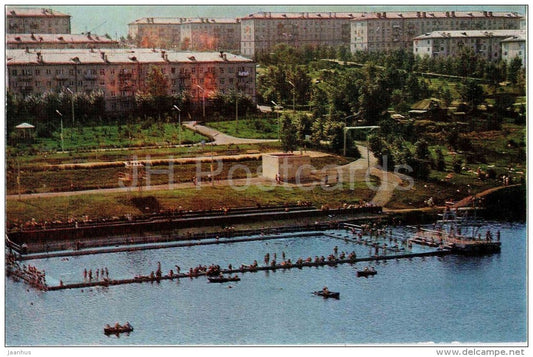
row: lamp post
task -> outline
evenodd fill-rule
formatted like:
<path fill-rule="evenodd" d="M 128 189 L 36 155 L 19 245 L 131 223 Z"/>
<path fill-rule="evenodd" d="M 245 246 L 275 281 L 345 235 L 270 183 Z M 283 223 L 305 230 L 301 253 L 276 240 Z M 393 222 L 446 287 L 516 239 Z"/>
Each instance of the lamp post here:
<path fill-rule="evenodd" d="M 67 87 L 66 90 L 71 93 L 71 108 L 72 124 L 73 129 L 74 127 L 75 118 L 74 105 L 74 93 L 71 89 Z"/>
<path fill-rule="evenodd" d="M 281 129 L 280 122 L 280 116 L 279 112 L 277 112 L 278 126 L 278 141 L 281 141 L 280 136 L 280 127 Z M 275 106 L 274 109 L 281 109 L 284 107 L 279 106 L 276 102 L 272 101 L 270 102 Z"/>
<path fill-rule="evenodd" d="M 64 151 L 64 144 L 63 127 L 63 123 L 62 116 L 63 116 L 61 112 L 60 111 L 56 109 L 56 113 L 59 115 L 60 119 L 60 127 L 61 133 L 60 131 L 61 146 L 63 153 Z"/>
<path fill-rule="evenodd" d="M 202 90 L 202 99 L 203 115 L 203 119 L 205 122 L 205 89 L 199 85 L 197 83 L 196 85 L 197 87 Z"/>
<path fill-rule="evenodd" d="M 287 81 L 293 88 L 293 110 L 295 113 L 295 95 L 296 89 L 295 85 L 291 81 Z"/>
<path fill-rule="evenodd" d="M 178 131 L 179 145 L 181 145 L 181 112 L 180 108 L 175 105 L 173 105 L 173 109 L 178 111 Z"/>

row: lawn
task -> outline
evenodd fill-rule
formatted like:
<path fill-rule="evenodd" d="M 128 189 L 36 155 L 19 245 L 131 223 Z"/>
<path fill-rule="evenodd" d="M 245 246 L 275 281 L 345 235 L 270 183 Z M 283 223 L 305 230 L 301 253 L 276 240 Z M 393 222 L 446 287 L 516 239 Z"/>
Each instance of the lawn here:
<path fill-rule="evenodd" d="M 92 219 L 100 218 L 119 217 L 129 214 L 138 215 L 147 212 L 141 212 L 134 203 L 133 198 L 141 196 L 153 196 L 157 201 L 162 209 L 175 209 L 181 206 L 185 210 L 200 210 L 219 209 L 223 206 L 230 207 L 254 207 L 258 204 L 263 206 L 274 205 L 295 204 L 299 201 L 310 202 L 317 207 L 327 203 L 330 207 L 338 207 L 344 203 L 356 204 L 363 200 L 369 201 L 373 196 L 374 192 L 367 187 L 365 182 L 356 182 L 352 189 L 349 183 L 345 183 L 343 187 L 335 190 L 325 190 L 319 185 L 310 190 L 305 190 L 298 188 L 287 188 L 280 186 L 265 186 L 251 185 L 237 190 L 229 186 L 202 186 L 201 191 L 194 188 L 187 189 L 141 192 L 135 191 L 122 193 L 74 195 L 67 197 L 53 197 L 29 199 L 20 201 L 16 200 L 6 200 L 6 217 L 8 222 L 26 222 L 34 219 L 39 222 L 50 221 L 57 219 L 65 220 L 69 217 L 81 218 L 87 216 Z"/>
<path fill-rule="evenodd" d="M 206 125 L 229 135 L 242 138 L 261 139 L 278 139 L 278 124 L 277 119 L 273 118 L 271 119 L 247 119 L 239 120 L 237 125 L 236 121 L 228 121 L 208 122 Z"/>
<path fill-rule="evenodd" d="M 178 144 L 180 140 L 179 128 L 176 124 L 168 123 L 161 123 L 148 126 L 139 124 L 98 126 L 88 127 L 65 128 L 63 132 L 63 142 L 64 150 L 70 151 L 71 150 L 78 151 L 86 149 L 130 147 L 149 146 L 165 146 Z M 61 134 L 59 130 L 53 133 L 51 138 L 37 138 L 33 147 L 40 151 L 48 151 L 61 150 Z M 181 133 L 181 144 L 187 144 L 198 143 L 207 138 L 186 128 L 182 128 Z"/>

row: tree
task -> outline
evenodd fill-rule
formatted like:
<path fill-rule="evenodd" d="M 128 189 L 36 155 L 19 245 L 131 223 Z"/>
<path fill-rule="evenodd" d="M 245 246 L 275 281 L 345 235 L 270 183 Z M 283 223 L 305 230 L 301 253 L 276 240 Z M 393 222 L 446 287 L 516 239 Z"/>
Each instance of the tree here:
<path fill-rule="evenodd" d="M 474 110 L 475 108 L 485 100 L 485 94 L 481 85 L 477 81 L 473 80 L 467 80 L 458 86 L 458 90 L 461 97 L 463 101 L 470 103 Z"/>
<path fill-rule="evenodd" d="M 145 114 L 157 113 L 159 120 L 161 117 L 161 113 L 170 110 L 171 106 L 171 101 L 168 92 L 170 87 L 168 79 L 163 73 L 160 67 L 156 66 L 152 66 L 148 73 L 145 88 L 144 88 L 136 93 L 136 100 L 141 113 Z"/>
<path fill-rule="evenodd" d="M 281 123 L 280 136 L 282 147 L 284 152 L 292 152 L 298 148 L 298 142 L 296 132 L 296 127 L 294 124 L 291 116 L 287 114 L 283 114 L 283 115 L 280 119 Z"/>
<path fill-rule="evenodd" d="M 511 83 L 516 84 L 517 82 L 519 73 L 522 67 L 522 60 L 518 57 L 514 57 L 511 61 L 508 67 L 507 72 L 507 78 Z"/>

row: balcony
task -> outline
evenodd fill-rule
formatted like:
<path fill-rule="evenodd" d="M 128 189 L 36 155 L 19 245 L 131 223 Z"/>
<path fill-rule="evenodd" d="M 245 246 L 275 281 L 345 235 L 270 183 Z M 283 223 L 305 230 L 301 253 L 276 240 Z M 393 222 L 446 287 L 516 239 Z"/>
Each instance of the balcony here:
<path fill-rule="evenodd" d="M 89 80 L 95 80 L 97 79 L 97 75 L 92 73 L 85 73 L 84 75 L 84 79 Z"/>
<path fill-rule="evenodd" d="M 68 75 L 64 74 L 57 74 L 55 77 L 56 80 L 61 81 L 67 80 L 69 78 Z"/>
<path fill-rule="evenodd" d="M 237 76 L 240 77 L 247 77 L 249 76 L 249 72 L 247 71 L 238 71 Z"/>

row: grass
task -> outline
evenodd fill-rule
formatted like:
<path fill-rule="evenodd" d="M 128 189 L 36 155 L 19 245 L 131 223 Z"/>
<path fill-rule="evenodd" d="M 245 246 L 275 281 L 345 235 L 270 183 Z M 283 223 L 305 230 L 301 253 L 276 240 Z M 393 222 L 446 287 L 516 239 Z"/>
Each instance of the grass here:
<path fill-rule="evenodd" d="M 200 190 L 194 188 L 175 190 L 153 191 L 140 193 L 136 191 L 127 193 L 78 195 L 67 197 L 54 197 L 38 198 L 19 201 L 11 200 L 6 200 L 6 217 L 8 222 L 26 222 L 34 219 L 39 222 L 58 220 L 64 221 L 69 217 L 81 218 L 87 215 L 92 219 L 100 218 L 119 217 L 129 214 L 138 215 L 142 213 L 131 200 L 135 197 L 144 196 L 153 196 L 159 202 L 161 209 L 175 209 L 181 206 L 185 210 L 200 210 L 219 209 L 223 206 L 230 207 L 243 207 L 261 205 L 283 205 L 287 203 L 295 204 L 299 201 L 309 201 L 318 207 L 325 204 L 335 208 L 343 203 L 355 204 L 363 200 L 370 200 L 374 192 L 367 187 L 365 182 L 359 182 L 354 185 L 353 189 L 346 183 L 342 189 L 330 190 L 324 190 L 319 184 L 310 191 L 297 188 L 290 189 L 279 186 L 267 189 L 255 185 L 251 185 L 241 190 L 236 190 L 229 186 L 202 186 Z"/>
<path fill-rule="evenodd" d="M 224 133 L 232 136 L 244 138 L 259 139 L 278 139 L 278 124 L 277 119 L 273 118 L 271 119 L 247 119 L 239 120 L 237 126 L 235 121 L 229 121 L 209 122 L 207 125 Z"/>
<path fill-rule="evenodd" d="M 21 170 L 20 181 L 21 193 L 30 193 L 53 192 L 107 188 L 119 188 L 119 177 L 131 172 L 121 165 L 114 167 L 100 167 L 57 170 L 31 170 L 31 168 Z M 209 163 L 203 163 L 199 166 L 195 163 L 176 163 L 166 164 L 154 164 L 147 173 L 149 173 L 150 185 L 165 185 L 171 183 L 191 182 L 194 176 L 197 176 L 197 169 L 205 173 L 211 170 Z M 215 177 L 227 178 L 234 164 L 246 166 L 253 177 L 257 176 L 258 169 L 263 165 L 260 159 L 245 158 L 236 161 L 225 160 L 220 167 L 218 163 L 214 164 Z M 311 165 L 318 170 L 330 164 L 342 165 L 348 163 L 348 160 L 340 156 L 327 156 L 311 158 Z M 6 171 L 6 188 L 7 194 L 18 194 L 17 175 L 18 171 L 14 169 Z M 232 172 L 232 177 L 236 179 L 246 177 L 246 172 L 242 170 L 236 170 Z M 146 179 L 142 182 L 146 183 Z"/>
<path fill-rule="evenodd" d="M 125 147 L 174 145 L 179 143 L 180 135 L 177 124 L 167 123 L 161 123 L 160 125 L 154 124 L 148 127 L 141 127 L 141 124 L 133 124 L 129 126 L 119 126 L 115 125 L 71 128 L 65 128 L 63 133 L 64 149 L 77 151 L 85 149 Z M 61 150 L 61 134 L 59 130 L 53 133 L 51 138 L 37 138 L 33 147 L 41 151 L 48 151 Z M 207 138 L 186 128 L 182 128 L 181 133 L 181 140 L 182 144 L 198 143 Z"/>

